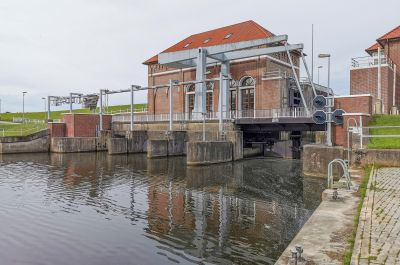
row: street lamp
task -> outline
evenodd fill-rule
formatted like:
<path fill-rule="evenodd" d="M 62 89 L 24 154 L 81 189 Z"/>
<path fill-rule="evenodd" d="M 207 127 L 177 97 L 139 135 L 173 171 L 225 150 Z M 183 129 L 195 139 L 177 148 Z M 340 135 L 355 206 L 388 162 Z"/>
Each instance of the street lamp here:
<path fill-rule="evenodd" d="M 46 108 L 46 98 L 44 97 L 42 97 L 42 99 L 44 102 L 44 109 L 45 121 L 47 117 Z"/>
<path fill-rule="evenodd" d="M 331 126 L 331 118 L 329 118 L 327 123 L 326 142 L 327 146 L 332 146 L 331 133 L 332 133 Z M 329 90 L 330 88 L 330 59 L 331 55 L 329 54 L 319 54 L 318 57 L 321 58 L 328 58 L 328 82 L 327 86 Z M 332 108 L 334 104 L 333 93 L 332 93 L 327 107 L 328 115 L 332 116 Z"/>
<path fill-rule="evenodd" d="M 320 83 L 320 69 L 324 67 L 323 66 L 319 66 L 317 67 L 318 69 L 318 86 Z"/>
<path fill-rule="evenodd" d="M 22 111 L 23 113 L 22 118 L 22 122 L 25 123 L 24 115 L 25 113 L 24 98 L 26 93 L 27 95 L 27 92 L 25 91 L 23 92 L 22 93 L 23 98 Z"/>

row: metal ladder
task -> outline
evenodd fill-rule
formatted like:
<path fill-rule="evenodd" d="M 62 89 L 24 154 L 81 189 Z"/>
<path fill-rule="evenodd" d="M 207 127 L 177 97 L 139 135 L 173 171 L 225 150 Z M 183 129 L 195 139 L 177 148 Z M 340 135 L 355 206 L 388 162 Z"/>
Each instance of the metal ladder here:
<path fill-rule="evenodd" d="M 333 171 L 333 166 L 335 163 L 340 165 L 342 167 L 343 173 L 342 177 L 340 178 L 345 178 L 347 189 L 351 189 L 352 186 L 350 174 L 348 168 L 348 162 L 347 160 L 339 159 L 333 159 L 328 165 L 328 188 L 332 188 L 333 186 L 333 178 L 334 180 Z"/>

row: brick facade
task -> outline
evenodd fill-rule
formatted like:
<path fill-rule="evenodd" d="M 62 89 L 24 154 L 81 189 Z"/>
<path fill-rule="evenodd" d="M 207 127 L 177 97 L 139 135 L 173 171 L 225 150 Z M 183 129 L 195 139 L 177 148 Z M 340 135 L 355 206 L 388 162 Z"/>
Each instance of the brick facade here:
<path fill-rule="evenodd" d="M 383 113 L 390 113 L 392 106 L 400 107 L 400 38 L 395 38 L 393 39 L 378 39 L 377 43 L 366 50 L 371 56 L 378 51 L 379 46 L 383 52 L 384 57 L 389 59 L 388 63 L 383 62 L 381 68 L 381 81 Z M 373 103 L 374 105 L 378 97 L 378 71 L 377 62 L 361 67 L 353 67 L 350 72 L 350 94 L 352 95 L 369 93 L 369 94 L 373 95 Z M 393 92 L 395 88 L 395 102 L 393 102 Z M 394 87 L 394 78 L 396 78 L 396 87 Z M 374 57 L 376 61 L 378 57 Z M 394 65 L 396 65 L 396 73 L 395 69 Z"/>
<path fill-rule="evenodd" d="M 96 137 L 97 135 L 98 127 L 100 122 L 100 118 L 98 114 L 86 114 L 68 113 L 62 115 L 62 123 L 49 123 L 49 126 L 51 137 Z M 103 115 L 103 130 L 111 130 L 112 115 Z"/>
<path fill-rule="evenodd" d="M 344 123 L 341 125 L 333 125 L 332 132 L 332 138 L 333 144 L 346 147 L 347 145 L 347 120 L 351 117 L 355 118 L 359 126 L 360 126 L 359 122 L 360 118 L 360 113 L 372 115 L 373 111 L 373 97 L 369 95 L 361 95 L 359 96 L 355 96 L 339 97 L 335 98 L 335 109 L 343 109 L 347 114 L 354 113 L 354 115 L 344 116 Z M 370 120 L 370 116 L 364 115 L 362 119 L 363 126 L 366 126 Z M 354 121 L 350 121 L 350 126 L 354 126 Z"/>
<path fill-rule="evenodd" d="M 292 76 L 292 71 L 290 66 L 275 61 L 264 57 L 260 57 L 253 59 L 231 63 L 230 69 L 231 77 L 239 83 L 242 78 L 249 76 L 255 80 L 255 109 L 266 109 L 286 107 L 288 102 L 283 100 L 283 95 L 287 86 L 287 80 L 284 76 Z M 158 64 L 148 65 L 148 86 L 154 86 L 168 84 L 170 79 L 184 82 L 196 80 L 196 74 L 195 69 L 173 69 Z M 158 88 L 157 90 L 148 90 L 148 112 L 156 114 L 169 113 L 168 88 Z M 187 99 L 185 86 L 174 87 L 173 96 L 173 109 L 175 113 L 182 113 L 186 112 Z M 218 111 L 219 87 L 219 82 L 215 81 L 212 96 L 212 111 Z M 220 67 L 216 65 L 206 67 L 210 73 L 206 78 L 219 78 Z M 274 72 L 279 73 L 276 78 L 265 79 L 262 75 L 266 72 Z M 292 57 L 294 65 L 299 66 L 299 56 L 295 53 Z M 285 55 L 279 54 L 279 56 L 285 60 Z M 236 88 L 238 94 L 241 88 Z"/>

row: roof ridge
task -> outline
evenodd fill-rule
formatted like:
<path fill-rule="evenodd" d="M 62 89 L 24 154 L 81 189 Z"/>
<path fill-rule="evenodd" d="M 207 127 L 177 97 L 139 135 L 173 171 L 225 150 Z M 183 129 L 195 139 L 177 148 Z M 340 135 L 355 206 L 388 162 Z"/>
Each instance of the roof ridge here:
<path fill-rule="evenodd" d="M 378 41 L 382 39 L 385 39 L 385 35 L 386 36 L 395 31 L 398 29 L 400 29 L 400 25 L 397 26 L 388 32 L 383 35 L 376 40 Z"/>
<path fill-rule="evenodd" d="M 264 28 L 264 27 L 252 20 L 247 21 L 253 24 L 258 28 L 264 32 L 266 36 L 267 37 L 268 37 L 268 33 L 272 35 L 276 35 Z"/>
<path fill-rule="evenodd" d="M 188 38 L 193 37 L 191 36 L 195 36 L 206 33 L 219 30 L 226 28 L 232 27 L 235 26 L 242 24 L 248 23 L 251 22 L 255 22 L 251 20 L 246 20 L 248 21 L 245 21 L 229 25 L 224 26 L 217 28 L 205 31 L 190 35 Z"/>

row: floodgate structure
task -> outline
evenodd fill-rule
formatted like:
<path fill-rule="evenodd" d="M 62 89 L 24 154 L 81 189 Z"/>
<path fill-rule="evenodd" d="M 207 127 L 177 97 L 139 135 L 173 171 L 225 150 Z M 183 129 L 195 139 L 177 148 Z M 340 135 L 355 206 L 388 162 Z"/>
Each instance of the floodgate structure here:
<path fill-rule="evenodd" d="M 97 97 L 100 101 L 99 114 L 64 114 L 62 121 L 49 123 L 50 135 L 47 150 L 54 152 L 107 151 L 111 154 L 122 153 L 147 152 L 149 157 L 176 155 L 187 155 L 192 164 L 201 164 L 235 160 L 252 155 L 268 154 L 291 158 L 300 158 L 302 146 L 307 143 L 314 142 L 318 131 L 325 131 L 325 124 L 316 124 L 312 118 L 314 112 L 313 99 L 318 95 L 336 98 L 331 107 L 343 109 L 351 117 L 366 123 L 371 113 L 373 96 L 366 94 L 336 97 L 330 88 L 314 83 L 303 52 L 304 45 L 288 43 L 288 35 L 276 35 L 252 20 L 192 35 L 145 61 L 144 65 L 148 68 L 148 86 L 133 85 L 130 89 L 116 91 L 105 89 L 86 98 L 92 100 Z M 147 111 L 135 112 L 131 107 L 131 112 L 112 115 L 105 114 L 103 106 L 106 98 L 111 94 L 130 92 L 133 107 L 134 95 L 137 90 L 147 90 L 148 104 Z M 346 142 L 346 121 L 342 125 L 332 128 L 332 143 L 342 145 Z M 10 143 L 3 143 L 2 153 L 26 151 L 25 144 L 16 147 Z M 80 93 L 61 98 L 62 103 L 72 102 L 83 97 Z M 57 97 L 49 97 L 49 113 L 51 103 L 58 104 Z M 302 64 L 305 72 L 299 72 Z"/>

